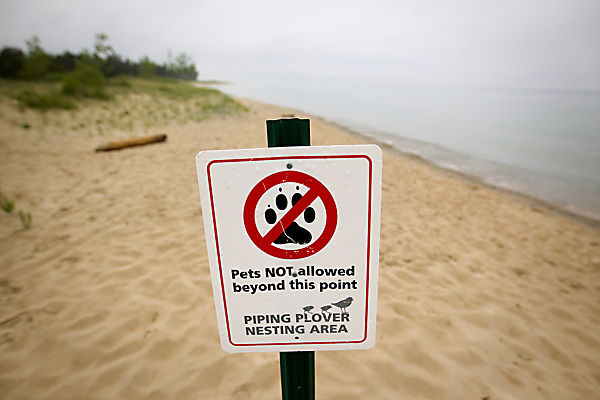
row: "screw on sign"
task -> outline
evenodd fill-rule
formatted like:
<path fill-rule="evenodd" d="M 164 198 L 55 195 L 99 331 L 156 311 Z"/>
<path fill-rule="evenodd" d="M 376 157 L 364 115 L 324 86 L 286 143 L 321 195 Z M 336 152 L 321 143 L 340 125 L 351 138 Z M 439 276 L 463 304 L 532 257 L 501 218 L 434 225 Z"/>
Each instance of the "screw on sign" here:
<path fill-rule="evenodd" d="M 323 249 L 332 238 L 337 225 L 337 208 L 333 197 L 327 188 L 318 180 L 310 175 L 297 171 L 282 171 L 270 175 L 258 182 L 250 192 L 245 202 L 243 214 L 245 229 L 253 243 L 260 249 L 271 256 L 282 259 L 301 259 L 312 255 Z M 300 184 L 309 189 L 304 195 L 293 198 L 291 207 L 276 224 L 276 216 L 273 210 L 267 210 L 265 217 L 267 222 L 274 225 L 263 236 L 258 229 L 256 219 L 256 212 L 259 201 L 270 188 L 289 182 Z M 309 234 L 303 236 L 295 221 L 303 214 L 306 221 L 314 220 L 314 211 L 310 206 L 317 199 L 321 200 L 324 206 L 326 217 L 324 229 L 320 236 L 315 239 Z M 295 249 L 284 249 L 275 245 L 284 243 L 293 243 L 305 246 Z M 287 206 L 287 200 L 281 197 L 283 205 L 277 207 L 284 210 Z M 294 235 L 301 239 L 294 239 Z M 289 232 L 299 232 L 296 234 Z"/>

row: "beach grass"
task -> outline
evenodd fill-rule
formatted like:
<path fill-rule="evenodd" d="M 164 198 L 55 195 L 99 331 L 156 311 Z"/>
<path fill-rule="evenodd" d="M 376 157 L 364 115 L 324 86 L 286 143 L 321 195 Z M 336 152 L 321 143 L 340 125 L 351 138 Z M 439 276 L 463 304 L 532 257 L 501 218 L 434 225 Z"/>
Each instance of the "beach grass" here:
<path fill-rule="evenodd" d="M 0 98 L 16 106 L 21 112 L 22 119 L 13 119 L 13 124 L 25 130 L 32 129 L 39 131 L 72 129 L 85 132 L 90 136 L 101 136 L 109 130 L 138 131 L 146 132 L 154 128 L 174 124 L 184 124 L 190 122 L 198 122 L 214 116 L 232 115 L 247 112 L 247 108 L 232 98 L 215 89 L 196 86 L 191 82 L 162 77 L 143 78 L 128 76 L 119 76 L 107 80 L 102 84 L 83 84 L 72 77 L 61 82 L 56 80 L 42 81 L 0 80 Z"/>
<path fill-rule="evenodd" d="M 5 194 L 0 193 L 0 209 L 1 209 L 7 213 L 11 213 L 14 208 L 14 201 L 11 200 L 4 195 Z"/>
<path fill-rule="evenodd" d="M 23 210 L 19 210 L 18 213 L 23 229 L 30 229 L 32 225 L 32 218 L 31 213 L 22 211 Z"/>
<path fill-rule="evenodd" d="M 28 89 L 24 89 L 17 95 L 15 97 L 18 101 L 21 107 L 27 107 L 44 111 L 52 109 L 76 109 L 76 104 L 72 99 L 58 91 L 52 89 L 43 91 L 39 91 Z"/>

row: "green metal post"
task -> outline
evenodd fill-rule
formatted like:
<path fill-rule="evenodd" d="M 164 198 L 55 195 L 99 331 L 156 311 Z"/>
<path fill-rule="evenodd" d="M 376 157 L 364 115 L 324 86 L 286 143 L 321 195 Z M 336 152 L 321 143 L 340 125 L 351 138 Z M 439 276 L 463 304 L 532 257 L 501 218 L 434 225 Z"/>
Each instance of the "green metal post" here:
<path fill-rule="evenodd" d="M 282 394 L 282 400 L 315 400 L 315 378 L 314 355 L 313 351 L 307 352 L 280 352 L 280 359 L 281 382 Z"/>
<path fill-rule="evenodd" d="M 291 118 L 289 119 L 267 120 L 267 131 L 268 147 L 304 146 L 310 146 L 310 121 L 307 119 Z"/>
<path fill-rule="evenodd" d="M 315 400 L 315 377 L 314 352 L 311 351 L 307 352 L 280 352 L 280 365 L 282 396 L 282 400 Z M 268 147 L 303 146 L 310 146 L 310 121 L 306 119 L 291 118 L 291 119 L 267 120 L 267 131 Z"/>

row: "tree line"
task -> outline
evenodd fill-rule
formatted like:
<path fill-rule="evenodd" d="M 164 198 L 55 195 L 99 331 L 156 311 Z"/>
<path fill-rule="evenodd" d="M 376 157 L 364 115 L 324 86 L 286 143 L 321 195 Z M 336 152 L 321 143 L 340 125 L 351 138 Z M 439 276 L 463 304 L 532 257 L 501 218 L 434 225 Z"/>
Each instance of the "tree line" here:
<path fill-rule="evenodd" d="M 16 47 L 4 47 L 0 52 L 0 77 L 11 79 L 39 80 L 70 73 L 83 66 L 87 68 L 93 68 L 108 78 L 120 75 L 128 75 L 144 77 L 158 76 L 188 80 L 195 80 L 199 77 L 191 57 L 185 53 L 181 53 L 174 58 L 169 51 L 168 62 L 161 64 L 157 63 L 146 57 L 137 62 L 126 58 L 116 53 L 112 46 L 108 42 L 108 35 L 101 33 L 96 35 L 93 53 L 86 50 L 79 53 L 73 53 L 67 50 L 61 54 L 49 54 L 42 47 L 39 39 L 35 36 L 31 39 L 26 41 L 26 51 Z"/>

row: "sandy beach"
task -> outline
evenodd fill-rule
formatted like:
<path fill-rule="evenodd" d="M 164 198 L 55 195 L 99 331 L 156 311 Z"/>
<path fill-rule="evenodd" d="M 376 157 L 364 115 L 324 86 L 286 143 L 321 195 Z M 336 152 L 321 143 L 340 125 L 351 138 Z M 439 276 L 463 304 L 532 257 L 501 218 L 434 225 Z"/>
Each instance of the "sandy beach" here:
<path fill-rule="evenodd" d="M 289 114 L 310 118 L 313 145 L 367 143 L 366 139 L 316 117 L 285 108 L 240 99 L 250 112 L 134 131 L 115 128 L 93 133 L 71 127 L 69 112 L 42 114 L 33 111 L 19 112 L 10 101 L 0 103 L 0 191 L 33 217 L 31 229 L 24 229 L 17 215 L 0 211 L 0 399 L 280 399 L 278 353 L 227 355 L 219 344 L 194 159 L 199 150 L 266 147 L 265 121 Z M 496 190 L 383 146 L 383 184 L 377 344 L 368 351 L 324 352 L 316 353 L 317 399 L 594 399 L 600 392 L 600 231 L 597 224 L 573 218 L 520 196 Z M 93 148 L 105 142 L 149 134 L 168 134 L 167 142 L 108 153 L 95 153 Z M 101 107 L 83 112 L 93 122 Z M 32 126 L 27 130 L 20 126 L 25 119 Z"/>

